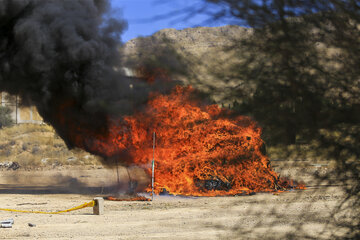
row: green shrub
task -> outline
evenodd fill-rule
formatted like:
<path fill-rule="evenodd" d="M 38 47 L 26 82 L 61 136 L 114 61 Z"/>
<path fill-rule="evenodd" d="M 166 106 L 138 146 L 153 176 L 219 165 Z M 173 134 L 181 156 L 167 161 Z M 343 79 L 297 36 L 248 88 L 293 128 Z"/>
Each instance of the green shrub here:
<path fill-rule="evenodd" d="M 12 126 L 14 123 L 13 119 L 11 117 L 11 112 L 12 112 L 10 108 L 5 106 L 0 106 L 0 128 L 5 127 Z"/>

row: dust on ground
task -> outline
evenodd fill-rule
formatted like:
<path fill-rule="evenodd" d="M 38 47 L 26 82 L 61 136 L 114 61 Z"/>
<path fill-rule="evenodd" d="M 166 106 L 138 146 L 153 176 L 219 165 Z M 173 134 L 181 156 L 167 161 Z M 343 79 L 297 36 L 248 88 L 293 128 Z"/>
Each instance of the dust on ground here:
<path fill-rule="evenodd" d="M 308 189 L 277 194 L 263 193 L 248 196 L 206 197 L 155 196 L 154 202 L 123 202 L 105 201 L 105 214 L 100 216 L 92 215 L 92 209 L 88 208 L 57 215 L 50 215 L 4 212 L 0 210 L 0 220 L 13 218 L 15 222 L 11 229 L 0 228 L 0 239 L 186 239 L 303 239 L 307 238 L 328 239 L 336 236 L 340 237 L 346 234 L 346 228 L 339 225 L 338 221 L 348 217 L 350 222 L 352 216 L 331 215 L 345 197 L 342 183 L 329 186 L 326 182 L 318 183 L 311 177 L 315 172 L 328 171 L 325 165 L 307 166 L 307 171 L 302 167 L 281 170 L 283 175 L 290 174 L 307 182 Z M 67 209 L 89 201 L 98 196 L 105 196 L 116 184 L 118 175 L 123 184 L 118 191 L 126 191 L 129 178 L 129 174 L 138 181 L 138 190 L 144 187 L 149 180 L 141 170 L 134 168 L 129 171 L 121 167 L 117 173 L 115 169 L 108 169 L 98 166 L 88 167 L 49 169 L 31 171 L 21 170 L 0 172 L 0 207 L 27 210 L 54 211 Z M 31 228 L 28 223 L 36 224 Z"/>

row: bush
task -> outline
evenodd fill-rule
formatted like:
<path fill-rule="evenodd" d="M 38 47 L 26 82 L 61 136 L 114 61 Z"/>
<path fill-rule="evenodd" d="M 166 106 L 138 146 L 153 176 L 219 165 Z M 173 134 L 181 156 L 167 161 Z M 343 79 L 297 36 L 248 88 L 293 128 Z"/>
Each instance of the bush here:
<path fill-rule="evenodd" d="M 0 128 L 5 127 L 12 126 L 14 123 L 13 119 L 11 117 L 11 112 L 12 112 L 10 108 L 5 106 L 0 106 Z"/>

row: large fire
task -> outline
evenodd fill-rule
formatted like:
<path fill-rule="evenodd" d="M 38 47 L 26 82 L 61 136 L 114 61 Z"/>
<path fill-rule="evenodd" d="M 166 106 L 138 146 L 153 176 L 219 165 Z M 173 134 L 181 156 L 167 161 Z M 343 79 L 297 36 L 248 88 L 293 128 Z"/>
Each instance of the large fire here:
<path fill-rule="evenodd" d="M 107 136 L 89 132 L 86 139 L 80 138 L 77 134 L 73 134 L 73 141 L 79 146 L 89 151 L 123 163 L 144 166 L 150 175 L 150 164 L 153 154 L 152 136 L 154 131 L 157 135 L 155 154 L 155 193 L 167 192 L 177 195 L 205 196 L 232 195 L 264 191 L 274 191 L 289 188 L 290 184 L 287 180 L 281 179 L 272 169 L 268 158 L 264 152 L 264 143 L 261 138 L 261 130 L 251 118 L 243 116 L 232 116 L 231 111 L 222 109 L 216 105 L 202 105 L 198 99 L 193 88 L 177 86 L 169 95 L 153 94 L 148 103 L 146 109 L 131 116 L 127 116 L 119 120 L 110 120 L 110 132 Z M 74 133 L 81 131 L 81 129 L 72 129 Z"/>

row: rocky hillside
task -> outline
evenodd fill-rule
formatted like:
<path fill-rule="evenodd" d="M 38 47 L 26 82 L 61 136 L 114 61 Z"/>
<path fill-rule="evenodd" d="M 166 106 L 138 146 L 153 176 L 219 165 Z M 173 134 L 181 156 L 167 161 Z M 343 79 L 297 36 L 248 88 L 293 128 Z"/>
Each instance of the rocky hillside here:
<path fill-rule="evenodd" d="M 227 25 L 229 26 L 215 27 L 205 27 L 187 28 L 182 30 L 170 29 L 164 29 L 157 32 L 151 36 L 143 38 L 136 38 L 129 41 L 125 44 L 125 49 L 124 54 L 129 55 L 136 54 L 139 47 L 143 47 L 142 41 L 146 41 L 146 47 L 153 48 L 159 44 L 162 40 L 167 39 L 171 43 L 180 48 L 180 51 L 185 51 L 195 55 L 199 56 L 210 51 L 216 51 L 232 44 L 234 39 L 238 39 L 246 36 L 251 33 L 251 29 L 233 25 Z"/>
<path fill-rule="evenodd" d="M 234 51 L 231 50 L 233 45 L 241 39 L 251 36 L 252 30 L 244 27 L 228 25 L 220 27 L 203 27 L 189 28 L 181 30 L 169 29 L 164 29 L 148 37 L 142 37 L 130 40 L 125 45 L 123 50 L 125 58 L 129 68 L 136 68 L 144 65 L 150 68 L 164 68 L 170 73 L 171 77 L 182 81 L 186 84 L 190 84 L 203 91 L 210 93 L 215 101 L 219 103 L 227 103 L 222 100 L 238 82 L 238 79 L 231 80 L 231 74 L 227 74 L 229 79 L 219 82 L 217 77 L 217 74 L 231 71 L 230 66 L 237 58 L 233 57 Z"/>
<path fill-rule="evenodd" d="M 169 73 L 172 79 L 181 80 L 184 84 L 189 84 L 209 94 L 219 104 L 232 104 L 234 100 L 239 101 L 239 96 L 234 95 L 234 88 L 238 89 L 247 94 L 251 93 L 254 88 L 254 85 L 245 84 L 239 79 L 235 73 L 238 70 L 234 67 L 237 63 L 242 61 L 238 54 L 246 56 L 248 49 L 241 44 L 241 40 L 253 36 L 253 29 L 232 25 L 218 27 L 203 27 L 189 28 L 181 30 L 171 29 L 163 29 L 148 37 L 141 37 L 130 40 L 125 45 L 123 50 L 125 61 L 129 68 L 136 68 L 142 66 L 148 66 L 149 69 L 163 68 Z M 319 63 L 329 69 L 334 69 L 339 68 L 339 63 L 338 58 L 341 54 L 340 50 L 336 48 L 327 46 L 324 42 L 314 42 L 318 55 L 323 57 Z M 349 102 L 359 104 L 358 98 L 354 98 L 351 93 L 346 93 L 340 91 L 336 88 L 332 88 L 327 90 L 327 96 L 346 94 L 350 96 L 344 96 Z M 350 92 L 359 91 L 355 83 Z M 261 43 L 262 39 L 251 39 Z"/>

